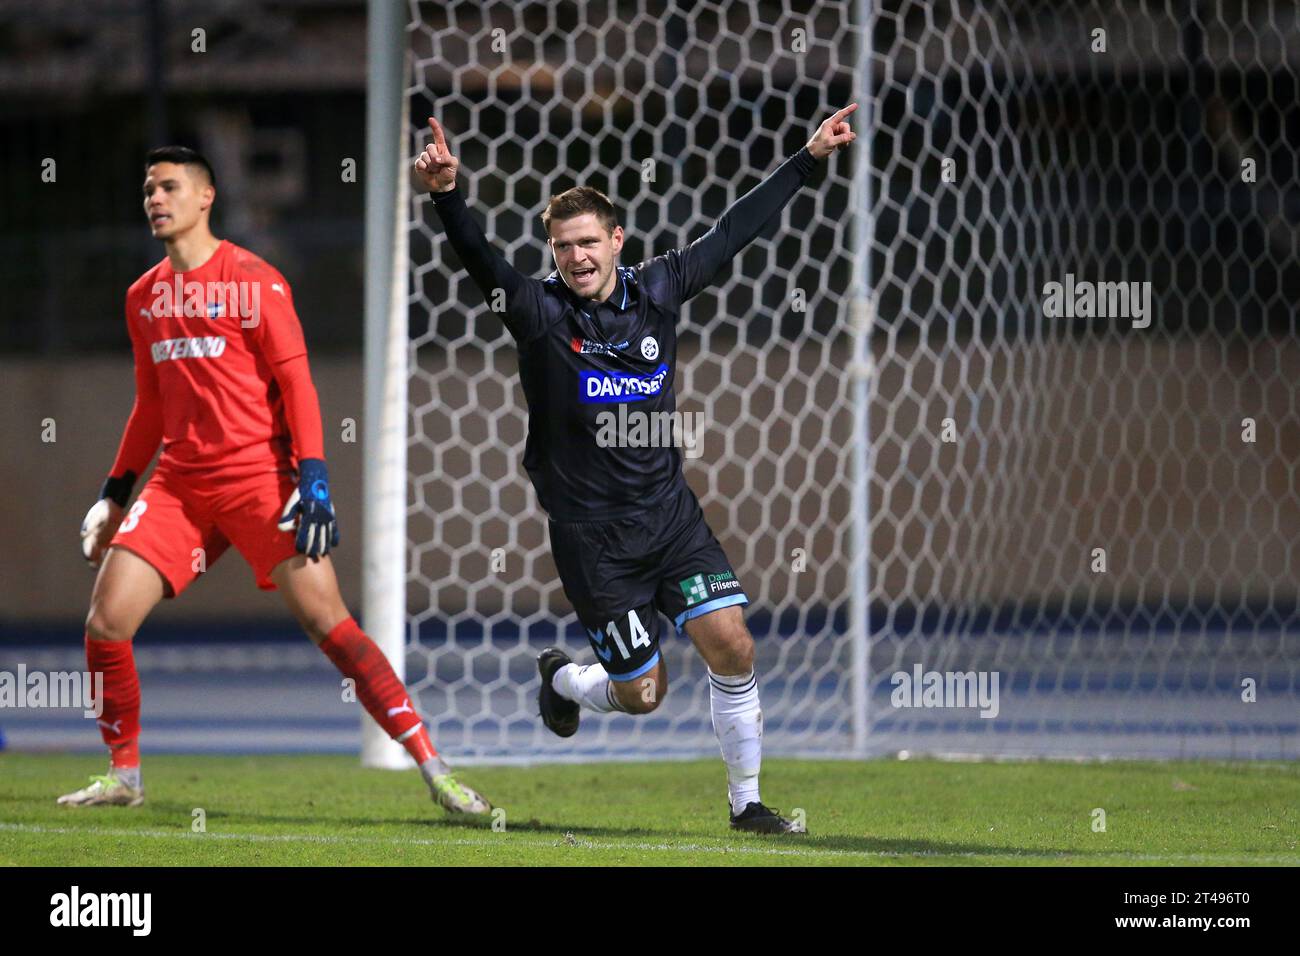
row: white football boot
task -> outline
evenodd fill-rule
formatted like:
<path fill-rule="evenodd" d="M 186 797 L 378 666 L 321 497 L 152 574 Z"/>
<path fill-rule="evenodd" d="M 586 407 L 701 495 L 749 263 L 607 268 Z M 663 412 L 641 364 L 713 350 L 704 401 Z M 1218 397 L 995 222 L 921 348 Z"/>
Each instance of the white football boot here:
<path fill-rule="evenodd" d="M 446 811 L 453 814 L 478 815 L 486 815 L 492 812 L 492 804 L 471 788 L 459 783 L 451 773 L 435 775 L 430 779 L 430 789 L 433 800 Z"/>
<path fill-rule="evenodd" d="M 105 805 L 135 807 L 140 806 L 144 800 L 144 787 L 133 787 L 127 784 L 110 771 L 109 774 L 92 776 L 90 785 L 82 789 L 59 797 L 57 801 L 58 805 L 77 806 L 101 806 Z"/>

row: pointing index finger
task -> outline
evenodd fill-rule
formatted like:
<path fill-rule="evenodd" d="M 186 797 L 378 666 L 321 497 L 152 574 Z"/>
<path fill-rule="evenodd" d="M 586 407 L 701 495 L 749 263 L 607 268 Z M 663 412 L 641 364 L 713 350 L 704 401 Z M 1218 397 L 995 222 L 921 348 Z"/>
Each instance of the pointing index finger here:
<path fill-rule="evenodd" d="M 858 104 L 854 102 L 836 112 L 831 118 L 831 122 L 837 122 L 841 120 L 858 109 Z"/>
<path fill-rule="evenodd" d="M 435 118 L 429 116 L 428 123 L 433 134 L 435 143 L 442 148 L 446 149 L 446 140 L 441 126 Z"/>

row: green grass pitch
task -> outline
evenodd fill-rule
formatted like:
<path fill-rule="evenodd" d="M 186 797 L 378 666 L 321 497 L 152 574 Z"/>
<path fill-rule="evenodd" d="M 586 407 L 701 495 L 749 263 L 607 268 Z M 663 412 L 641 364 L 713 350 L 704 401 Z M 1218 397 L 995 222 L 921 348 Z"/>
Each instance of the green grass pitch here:
<path fill-rule="evenodd" d="M 98 756 L 0 753 L 0 864 L 7 865 L 772 865 L 1300 865 L 1300 763 L 964 763 L 886 760 L 855 762 L 768 759 L 764 765 L 764 800 L 782 809 L 803 808 L 810 835 L 778 839 L 728 832 L 720 761 L 465 768 L 461 776 L 505 810 L 504 828 L 452 822 L 430 802 L 417 772 L 362 770 L 355 758 L 327 756 L 146 756 L 146 803 L 141 809 L 56 807 L 55 796 L 81 786 L 104 765 Z M 203 809 L 207 832 L 193 833 L 194 810 Z M 1094 831 L 1095 808 L 1105 810 L 1105 832 Z"/>

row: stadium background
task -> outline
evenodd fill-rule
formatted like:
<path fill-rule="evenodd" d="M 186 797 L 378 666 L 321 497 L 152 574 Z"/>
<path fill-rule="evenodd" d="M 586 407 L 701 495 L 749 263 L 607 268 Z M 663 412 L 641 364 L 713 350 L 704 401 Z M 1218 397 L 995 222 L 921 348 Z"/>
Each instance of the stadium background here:
<path fill-rule="evenodd" d="M 149 145 L 165 138 L 207 150 L 219 173 L 216 232 L 269 258 L 291 280 L 311 351 L 344 539 L 336 558 L 346 601 L 359 606 L 362 445 L 339 440 L 344 419 L 361 420 L 362 180 L 343 182 L 340 163 L 365 157 L 365 9 L 362 3 L 186 3 L 10 2 L 0 7 L 0 286 L 0 379 L 4 384 L 0 519 L 14 545 L 0 552 L 0 667 L 80 667 L 81 622 L 92 580 L 75 547 L 75 531 L 110 462 L 131 401 L 130 358 L 120 307 L 126 286 L 160 256 L 139 211 L 140 158 Z M 1300 428 L 1294 383 L 1300 367 L 1295 325 L 1298 272 L 1294 226 L 1282 212 L 1265 224 L 1204 213 L 1254 207 L 1231 187 L 1206 188 L 1219 155 L 1199 146 L 1199 120 L 1153 103 L 1181 103 L 1209 88 L 1228 101 L 1278 104 L 1262 131 L 1276 206 L 1295 219 L 1295 52 L 1285 48 L 1244 70 L 1229 58 L 1188 56 L 1187 39 L 1172 20 L 1156 29 L 1149 45 L 1117 45 L 1115 81 L 1089 88 L 1050 119 L 1061 149 L 1096 150 L 1110 114 L 1135 121 L 1137 149 L 1087 196 L 1074 196 L 1079 231 L 1093 234 L 1119 221 L 1105 262 L 1076 258 L 1078 274 L 1143 275 L 1155 280 L 1157 328 L 1135 379 L 1110 389 L 1102 415 L 1089 371 L 1124 366 L 1123 343 L 1080 324 L 1047 344 L 1048 364 L 1074 371 L 1044 388 L 1038 441 L 1025 452 L 1022 486 L 972 485 L 963 512 L 975 516 L 1040 487 L 1045 475 L 1062 491 L 1029 519 L 1010 508 L 996 554 L 975 548 L 959 514 L 935 526 L 916 517 L 945 511 L 947 489 L 925 481 L 873 543 L 883 591 L 934 596 L 908 608 L 919 631 L 941 627 L 951 581 L 977 574 L 984 583 L 981 606 L 959 612 L 993 621 L 1009 606 L 1043 616 L 1132 614 L 1157 594 L 1148 633 L 1159 636 L 1189 617 L 1261 622 L 1271 635 L 1231 658 L 1268 675 L 1284 693 L 1296 694 Z M 356 712 L 338 703 L 334 673 L 294 628 L 275 595 L 258 593 L 241 561 L 228 556 L 177 603 L 160 606 L 139 636 L 147 731 L 153 750 L 355 749 Z M 941 270 L 913 283 L 907 262 L 884 262 L 875 350 L 912 355 L 952 330 L 926 319 L 964 300 L 968 291 Z M 971 370 L 951 353 L 937 350 L 921 381 L 883 378 L 872 431 L 934 432 L 946 410 L 904 396 L 957 390 Z M 927 137 L 961 137 L 963 123 L 997 121 L 957 111 L 953 126 L 922 131 L 909 124 L 871 153 L 881 195 L 904 197 L 933 186 L 938 170 L 895 162 Z M 1051 527 L 1057 552 L 1088 552 L 1099 532 L 1128 545 L 1127 564 L 1145 571 L 1098 587 L 1085 562 L 1045 565 L 1013 546 Z M 0 714 L 12 746 L 96 748 L 97 736 L 78 721 L 54 715 Z M 725 472 L 708 515 L 728 547 L 767 562 L 757 515 L 730 522 L 724 504 L 744 476 Z M 793 579 L 793 600 L 846 589 L 845 539 L 830 529 L 809 550 L 828 557 L 823 575 Z M 1247 413 L 1270 424 L 1251 457 L 1189 462 L 1211 433 L 1228 436 Z M 1114 479 L 1119 461 L 1161 506 L 1100 509 L 1094 525 L 1078 517 Z M 1049 90 L 1072 65 L 1047 56 L 1022 64 L 1018 76 Z M 989 310 L 965 313 L 963 337 L 1006 334 L 988 297 Z M 736 342 L 794 335 L 779 321 L 735 323 Z M 919 227 L 912 213 L 877 220 L 883 246 Z M 823 248 L 828 291 L 848 289 L 848 261 Z M 876 450 L 878 472 L 906 471 L 908 450 L 892 442 Z M 847 497 L 807 495 L 798 505 L 808 513 L 847 513 Z M 1135 168 L 1155 187 L 1135 211 L 1122 174 Z M 1115 432 L 1157 437 L 1132 458 L 1112 444 Z M 1267 543 L 1245 575 L 1233 541 Z M 846 99 L 849 86 L 805 97 L 810 129 L 818 102 Z M 947 256 L 967 256 L 983 237 L 959 230 Z M 708 393 L 736 370 L 717 364 L 693 388 Z M 188 56 L 190 23 L 207 29 L 209 53 Z M 919 214 L 928 223 L 955 220 L 960 213 L 937 202 Z M 941 104 L 971 91 L 939 82 L 925 88 Z M 651 209 L 629 218 L 632 262 Z M 950 561 L 902 563 L 886 555 L 955 553 Z M 778 428 L 743 440 L 783 444 L 802 439 Z M 1254 489 L 1254 502 L 1230 495 L 1218 509 L 1216 488 Z M 879 116 L 884 129 L 915 105 L 897 102 Z M 834 459 L 824 458 L 814 486 L 835 484 Z M 1293 721 L 1277 725 L 1282 755 L 1298 734 Z M 1125 18 L 1134 4 L 1098 4 L 1097 13 Z M 38 178 L 45 156 L 58 160 L 56 184 Z M 1230 4 L 1243 18 L 1263 17 L 1264 4 Z M 41 421 L 57 422 L 57 442 L 41 442 Z M 1050 5 L 1024 5 L 1040 22 L 1054 18 Z M 449 291 L 435 274 L 425 294 L 435 300 Z M 701 212 L 720 214 L 723 197 L 709 194 Z M 1278 241 L 1291 253 L 1279 261 L 1262 252 Z M 545 269 L 540 245 L 524 271 Z M 1083 611 L 1068 602 L 1078 592 L 1093 595 Z M 810 320 L 832 328 L 832 313 L 821 309 Z M 748 5 L 776 18 L 783 4 Z M 843 342 L 833 354 L 847 368 L 851 357 Z M 486 179 L 479 197 L 490 203 L 495 181 Z M 993 357 L 984 373 L 1008 374 Z M 524 531 L 542 541 L 538 520 Z"/>

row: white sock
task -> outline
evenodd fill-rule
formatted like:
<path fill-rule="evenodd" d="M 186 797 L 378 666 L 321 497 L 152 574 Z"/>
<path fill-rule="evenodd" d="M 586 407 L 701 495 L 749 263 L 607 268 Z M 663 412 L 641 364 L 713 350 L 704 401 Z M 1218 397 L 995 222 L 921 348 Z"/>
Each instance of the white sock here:
<path fill-rule="evenodd" d="M 708 670 L 713 725 L 727 769 L 728 791 L 733 814 L 740 814 L 750 802 L 759 802 L 759 776 L 761 761 L 762 716 L 754 671 L 738 676 L 719 676 Z"/>
<path fill-rule="evenodd" d="M 434 777 L 444 775 L 450 773 L 451 769 L 439 755 L 435 755 L 421 764 L 419 768 L 426 784 L 432 787 L 432 782 Z"/>
<path fill-rule="evenodd" d="M 110 774 L 114 775 L 123 783 L 130 787 L 138 790 L 141 786 L 141 768 L 137 765 L 136 767 L 126 768 L 114 767 L 110 767 Z"/>
<path fill-rule="evenodd" d="M 614 699 L 610 680 L 607 673 L 599 663 L 583 666 L 569 663 L 558 669 L 553 677 L 552 686 L 561 696 L 593 711 L 604 713 L 622 709 Z"/>

